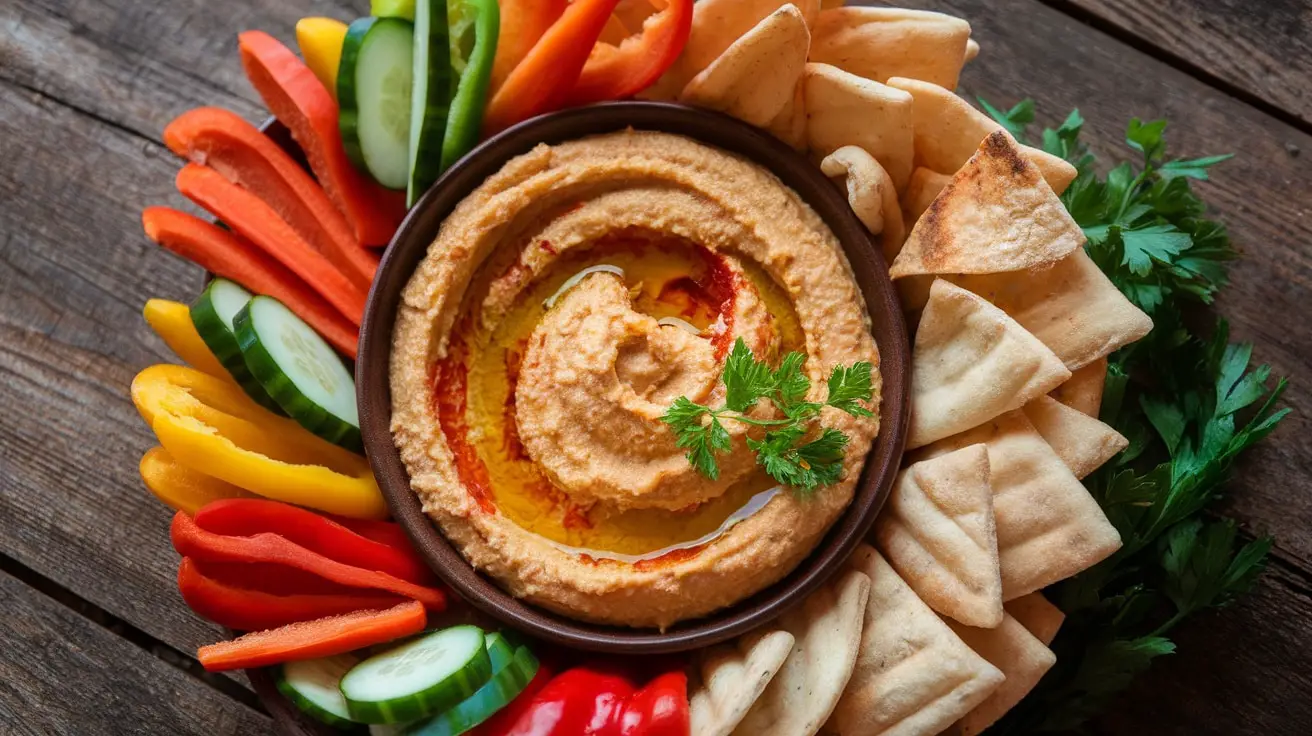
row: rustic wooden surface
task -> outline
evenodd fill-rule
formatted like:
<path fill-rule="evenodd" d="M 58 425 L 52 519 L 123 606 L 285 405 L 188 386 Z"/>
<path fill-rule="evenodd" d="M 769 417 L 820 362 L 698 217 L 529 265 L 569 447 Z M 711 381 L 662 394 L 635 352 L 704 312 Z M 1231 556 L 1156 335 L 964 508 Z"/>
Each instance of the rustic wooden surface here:
<path fill-rule="evenodd" d="M 190 658 L 196 647 L 222 635 L 187 612 L 175 590 L 176 557 L 166 539 L 169 514 L 141 488 L 135 465 L 152 438 L 127 399 L 127 386 L 140 368 L 172 357 L 140 320 L 140 306 L 150 297 L 190 299 L 200 284 L 200 271 L 151 246 L 140 233 L 139 210 L 149 204 L 184 205 L 171 186 L 178 165 L 160 142 L 160 130 L 172 116 L 197 105 L 220 105 L 258 121 L 263 114 L 241 74 L 235 51 L 236 32 L 258 26 L 290 41 L 295 19 L 312 13 L 349 18 L 364 11 L 366 3 L 299 0 L 173 0 L 5 0 L 0 12 L 0 417 L 0 682 L 0 733 L 263 733 L 270 728 L 242 679 L 204 677 Z M 1179 630 L 1180 654 L 1160 661 L 1097 727 L 1103 733 L 1305 734 L 1312 719 L 1312 436 L 1312 312 L 1312 176 L 1306 158 L 1312 155 L 1312 0 L 912 0 L 909 4 L 967 16 L 984 51 L 963 77 L 962 91 L 1003 105 L 1031 95 L 1048 123 L 1078 105 L 1089 121 L 1090 141 L 1103 153 L 1119 155 L 1128 118 L 1170 117 L 1173 150 L 1189 155 L 1237 151 L 1204 192 L 1246 253 L 1221 307 L 1238 338 L 1256 343 L 1255 355 L 1293 383 L 1286 400 L 1297 411 L 1273 439 L 1243 462 L 1224 509 L 1248 532 L 1276 534 L 1275 561 L 1253 595 L 1228 610 L 1200 617 Z"/>

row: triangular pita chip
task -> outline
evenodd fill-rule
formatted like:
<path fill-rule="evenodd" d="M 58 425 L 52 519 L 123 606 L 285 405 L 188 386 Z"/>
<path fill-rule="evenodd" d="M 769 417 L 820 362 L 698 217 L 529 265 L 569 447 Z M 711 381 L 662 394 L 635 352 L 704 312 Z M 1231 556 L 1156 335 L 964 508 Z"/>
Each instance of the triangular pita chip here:
<path fill-rule="evenodd" d="M 656 83 L 640 94 L 643 99 L 660 100 L 674 100 L 694 77 L 708 67 L 735 42 L 769 15 L 788 3 L 796 6 L 809 23 L 813 23 L 819 12 L 820 0 L 767 0 L 701 0 L 694 5 L 691 31 L 684 49 L 665 73 Z"/>
<path fill-rule="evenodd" d="M 931 83 L 903 77 L 888 79 L 888 85 L 910 92 L 915 100 L 915 127 L 916 165 L 949 174 L 954 173 L 969 160 L 984 139 L 993 132 L 1003 129 L 1001 125 L 970 105 L 949 89 Z M 1021 146 L 1025 156 L 1036 165 L 1049 185 L 1057 194 L 1061 194 L 1076 177 L 1076 169 L 1065 160 L 1029 146 Z"/>
<path fill-rule="evenodd" d="M 1046 599 L 1041 593 L 1035 592 L 1007 602 L 1004 606 L 1006 613 L 1020 622 L 1029 632 L 1046 645 L 1050 645 L 1055 638 L 1065 618 L 1065 614 L 1061 610 Z"/>
<path fill-rule="evenodd" d="M 690 732 L 699 736 L 729 736 L 738 725 L 784 663 L 794 646 L 795 640 L 792 634 L 781 630 L 751 633 L 731 642 L 700 651 L 696 656 L 694 677 L 689 681 Z"/>
<path fill-rule="evenodd" d="M 678 98 L 682 103 L 723 112 L 755 126 L 764 127 L 776 118 L 792 100 L 807 59 L 810 37 L 805 20 L 795 5 L 787 4 L 769 15 L 737 40 L 719 57 L 690 81 Z"/>
<path fill-rule="evenodd" d="M 966 290 L 940 279 L 934 282 L 916 334 L 912 355 L 912 412 L 907 447 L 913 449 L 966 430 L 1019 407 L 1055 388 L 1071 376 L 1054 353 L 998 308 Z"/>
<path fill-rule="evenodd" d="M 1095 360 L 1084 366 L 1073 371 L 1071 379 L 1054 389 L 1049 395 L 1062 403 L 1087 415 L 1095 418 L 1099 416 L 1108 367 L 1108 359 L 1104 357 Z"/>
<path fill-rule="evenodd" d="M 959 170 L 915 224 L 889 275 L 896 277 L 924 274 L 989 274 L 1021 270 L 1058 261 L 1084 246 L 1084 233 L 1034 165 L 1025 159 L 1015 141 L 1004 131 L 997 131 L 985 138 L 977 153 Z"/>
<path fill-rule="evenodd" d="M 816 733 L 829 717 L 849 682 L 858 654 L 871 586 L 870 578 L 861 571 L 845 570 L 808 597 L 802 604 L 779 619 L 778 625 L 795 636 L 795 643 L 784 664 L 734 732 L 743 736 L 809 736 Z"/>
<path fill-rule="evenodd" d="M 1056 661 L 1054 654 L 1015 618 L 1007 615 L 1001 625 L 994 629 L 982 629 L 963 626 L 950 621 L 948 623 L 963 641 L 1002 672 L 1006 679 L 987 699 L 963 717 L 959 725 L 961 736 L 975 736 L 999 719 L 1029 693 Z"/>
<path fill-rule="evenodd" d="M 816 157 L 823 158 L 839 148 L 850 145 L 860 147 L 874 157 L 891 177 L 897 190 L 901 192 L 908 182 L 912 169 L 914 133 L 911 95 L 883 84 L 848 73 L 831 65 L 807 63 L 805 73 L 805 100 L 808 146 Z"/>
<path fill-rule="evenodd" d="M 1004 680 L 1001 672 L 970 648 L 924 603 L 873 548 L 861 544 L 847 564 L 852 568 L 863 572 L 871 578 L 871 591 L 859 657 L 848 688 L 826 727 L 826 732 L 850 736 L 915 736 L 939 733 L 981 703 Z"/>
<path fill-rule="evenodd" d="M 891 178 L 875 158 L 857 146 L 845 146 L 826 157 L 821 163 L 822 173 L 831 178 L 843 178 L 850 206 L 872 234 L 880 235 L 885 261 L 891 263 L 902 246 L 905 235 L 898 195 Z"/>
<path fill-rule="evenodd" d="M 882 82 L 892 77 L 904 77 L 928 81 L 950 89 L 956 88 L 971 30 L 969 23 L 962 19 L 934 12 L 895 8 L 843 7 L 821 11 L 815 24 L 811 58 L 815 62 L 831 64 L 859 76 Z"/>
<path fill-rule="evenodd" d="M 1152 328 L 1152 320 L 1135 306 L 1117 289 L 1083 250 L 1079 250 L 1053 265 L 1021 272 L 953 277 L 954 282 L 990 301 L 1004 311 L 1056 353 L 1070 370 L 1074 371 L 1146 335 Z"/>
<path fill-rule="evenodd" d="M 913 170 L 907 187 L 901 199 L 904 221 L 908 227 L 914 226 L 933 201 L 952 179 L 952 175 L 939 173 L 923 167 L 918 167 Z"/>
<path fill-rule="evenodd" d="M 1120 536 L 1093 498 L 1020 411 L 1012 411 L 982 426 L 928 446 L 914 457 L 918 460 L 945 454 L 983 441 L 988 447 L 1004 601 L 1022 596 L 1079 573 L 1114 553 L 1121 545 Z"/>
<path fill-rule="evenodd" d="M 1128 446 L 1128 440 L 1114 429 L 1095 418 L 1088 416 L 1045 395 L 1038 397 L 1024 406 L 1022 410 L 1033 425 L 1077 478 L 1083 479 Z"/>
<path fill-rule="evenodd" d="M 935 611 L 969 626 L 992 628 L 1002 622 L 1003 608 L 987 449 L 980 444 L 909 466 L 900 473 L 891 495 L 873 530 L 879 551 L 921 599 Z"/>

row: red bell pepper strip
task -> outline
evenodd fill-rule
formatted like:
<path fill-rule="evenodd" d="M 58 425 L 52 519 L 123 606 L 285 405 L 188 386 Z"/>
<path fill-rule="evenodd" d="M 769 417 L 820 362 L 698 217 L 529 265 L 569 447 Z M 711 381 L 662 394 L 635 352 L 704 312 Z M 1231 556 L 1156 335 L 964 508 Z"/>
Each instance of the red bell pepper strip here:
<path fill-rule="evenodd" d="M 292 272 L 241 236 L 187 213 L 165 207 L 149 207 L 143 211 L 142 220 L 146 235 L 159 245 L 217 275 L 239 283 L 255 293 L 274 297 L 286 305 L 340 351 L 354 360 L 357 352 L 358 330 L 346 318 Z"/>
<path fill-rule="evenodd" d="M 561 674 L 548 682 L 528 704 L 517 711 L 518 717 L 512 722 L 497 721 L 503 726 L 503 731 L 482 733 L 510 736 L 688 736 L 690 730 L 686 675 L 680 670 L 660 675 L 638 691 L 626 676 L 590 667 L 577 667 Z"/>
<path fill-rule="evenodd" d="M 403 193 L 389 191 L 353 167 L 342 144 L 338 125 L 339 109 L 328 91 L 312 72 L 291 50 L 268 34 L 261 31 L 245 31 L 238 36 L 242 62 L 248 78 L 274 116 L 285 125 L 305 153 L 312 169 L 328 195 L 353 227 L 357 241 L 365 245 L 383 245 L 389 243 L 406 211 Z"/>
<path fill-rule="evenodd" d="M 191 560 L 202 574 L 227 586 L 274 592 L 279 594 L 330 595 L 343 595 L 361 592 L 360 589 L 333 582 L 308 572 L 278 564 L 264 563 L 238 563 Z"/>
<path fill-rule="evenodd" d="M 178 570 L 178 586 L 183 599 L 196 614 L 222 626 L 240 631 L 258 631 L 363 610 L 384 610 L 406 602 L 401 596 L 362 591 L 345 594 L 288 594 L 265 592 L 274 588 L 254 589 L 232 586 L 205 575 L 192 559 L 184 557 Z"/>
<path fill-rule="evenodd" d="M 568 106 L 575 106 L 631 97 L 656 82 L 675 61 L 687 43 L 691 31 L 694 0 L 670 0 L 665 8 L 645 21 L 641 33 L 625 39 L 617 46 L 607 43 L 599 43 L 594 47 L 588 60 L 568 97 Z"/>
<path fill-rule="evenodd" d="M 432 572 L 413 550 L 401 550 L 360 535 L 331 519 L 312 511 L 288 504 L 265 499 L 246 498 L 222 500 L 208 504 L 195 514 L 195 522 L 202 530 L 226 536 L 249 537 L 266 532 L 276 534 L 311 551 L 347 565 L 386 573 L 410 582 L 422 585 L 433 582 Z M 226 503 L 227 500 L 239 501 L 243 503 Z"/>
<path fill-rule="evenodd" d="M 357 519 L 346 517 L 327 515 L 332 519 L 343 526 L 360 535 L 380 543 L 404 550 L 414 550 L 414 546 L 402 527 L 394 522 L 381 521 L 369 519 Z"/>
<path fill-rule="evenodd" d="M 500 0 L 500 27 L 495 58 L 490 83 L 490 94 L 494 94 L 504 83 L 515 67 L 519 65 L 546 31 L 564 13 L 569 0 Z"/>
<path fill-rule="evenodd" d="M 253 193 L 231 182 L 212 168 L 188 162 L 178 174 L 175 182 L 180 192 L 277 260 L 302 279 L 353 323 L 359 325 L 362 319 L 367 290 L 357 285 L 325 257 L 314 249 L 266 203 Z"/>
<path fill-rule="evenodd" d="M 198 650 L 198 660 L 210 672 L 259 667 L 291 661 L 328 657 L 387 642 L 422 631 L 426 623 L 425 608 L 416 601 L 409 601 L 383 611 L 359 611 L 340 616 L 293 624 L 275 629 L 247 634 L 233 640 L 202 647 Z"/>
<path fill-rule="evenodd" d="M 512 72 L 490 101 L 484 120 L 484 133 L 495 133 L 517 123 L 564 106 L 595 45 L 619 0 L 578 0 L 569 5 L 557 21 L 549 28 Z"/>
<path fill-rule="evenodd" d="M 341 563 L 309 550 L 276 534 L 262 533 L 247 537 L 231 537 L 205 531 L 184 513 L 179 512 L 174 518 L 171 527 L 171 536 L 174 547 L 181 555 L 203 562 L 244 562 L 280 564 L 314 574 L 333 582 L 350 587 L 381 590 L 417 600 L 434 612 L 445 609 L 446 599 L 444 593 L 438 589 L 417 585 L 382 572 L 364 569 Z"/>
<path fill-rule="evenodd" d="M 362 289 L 368 290 L 378 265 L 378 255 L 358 244 L 349 224 L 318 183 L 279 146 L 237 114 L 219 108 L 203 107 L 184 112 L 164 129 L 164 142 L 178 156 L 212 168 L 234 183 L 250 191 L 264 201 L 313 248 L 323 255 Z"/>

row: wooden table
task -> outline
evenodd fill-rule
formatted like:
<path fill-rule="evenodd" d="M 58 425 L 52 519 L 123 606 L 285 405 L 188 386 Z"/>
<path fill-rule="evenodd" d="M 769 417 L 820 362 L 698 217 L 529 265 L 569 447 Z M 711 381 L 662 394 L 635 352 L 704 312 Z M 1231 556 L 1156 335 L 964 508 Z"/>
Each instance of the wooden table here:
<path fill-rule="evenodd" d="M 185 205 L 172 186 L 179 165 L 161 143 L 160 130 L 175 114 L 199 105 L 223 105 L 257 122 L 265 115 L 239 69 L 234 36 L 243 29 L 262 28 L 290 42 L 297 17 L 318 14 L 349 18 L 364 12 L 366 3 L 299 0 L 6 0 L 0 4 L 0 418 L 0 733 L 253 734 L 273 729 L 243 678 L 205 675 L 192 657 L 196 646 L 219 639 L 221 632 L 190 614 L 175 591 L 177 560 L 166 535 L 170 513 L 142 488 L 136 462 L 154 440 L 126 397 L 130 380 L 144 366 L 173 358 L 141 320 L 141 306 L 151 296 L 190 301 L 201 284 L 201 271 L 151 245 L 140 232 L 139 211 L 149 204 Z M 1307 734 L 1312 720 L 1312 428 L 1312 159 L 1312 0 L 1209 0 L 913 0 L 912 4 L 969 18 L 984 52 L 965 74 L 962 91 L 1003 105 L 1033 95 L 1043 122 L 1054 123 L 1074 106 L 1082 108 L 1096 149 L 1120 156 L 1126 120 L 1168 116 L 1173 150 L 1185 156 L 1238 151 L 1203 191 L 1245 252 L 1219 308 L 1231 319 L 1234 337 L 1256 343 L 1255 355 L 1293 383 L 1285 398 L 1296 412 L 1273 438 L 1243 462 L 1225 508 L 1249 534 L 1273 533 L 1278 540 L 1272 564 L 1252 595 L 1226 611 L 1200 616 L 1178 632 L 1180 654 L 1160 660 L 1097 727 L 1103 733 Z"/>

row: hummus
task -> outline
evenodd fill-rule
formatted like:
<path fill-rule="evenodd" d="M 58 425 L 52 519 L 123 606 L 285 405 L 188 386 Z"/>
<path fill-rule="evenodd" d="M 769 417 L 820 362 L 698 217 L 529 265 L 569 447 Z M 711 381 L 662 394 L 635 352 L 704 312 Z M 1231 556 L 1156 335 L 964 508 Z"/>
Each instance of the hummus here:
<path fill-rule="evenodd" d="M 842 481 L 806 495 L 779 486 L 754 462 L 745 423 L 726 421 L 733 447 L 719 458 L 720 476 L 713 481 L 695 471 L 660 417 L 680 395 L 712 407 L 724 404 L 720 374 L 730 346 L 739 338 L 774 365 L 786 351 L 803 351 L 814 398 L 823 399 L 830 369 L 864 360 L 875 366 L 873 410 L 879 403 L 878 357 L 861 296 L 836 236 L 795 193 L 758 165 L 684 138 L 662 133 L 626 131 L 539 148 L 508 163 L 456 207 L 402 294 L 391 357 L 392 433 L 426 512 L 471 563 L 517 597 L 565 615 L 602 624 L 661 628 L 729 606 L 781 579 L 806 557 L 850 502 L 859 472 L 878 428 L 878 417 L 860 418 L 826 407 L 819 421 L 850 436 Z M 752 410 L 764 418 L 775 410 L 763 404 Z"/>

